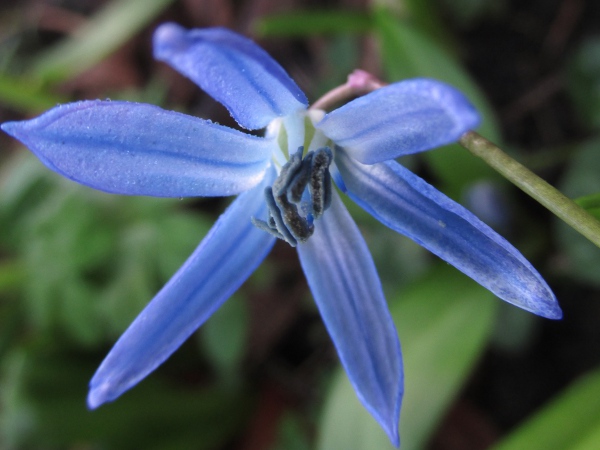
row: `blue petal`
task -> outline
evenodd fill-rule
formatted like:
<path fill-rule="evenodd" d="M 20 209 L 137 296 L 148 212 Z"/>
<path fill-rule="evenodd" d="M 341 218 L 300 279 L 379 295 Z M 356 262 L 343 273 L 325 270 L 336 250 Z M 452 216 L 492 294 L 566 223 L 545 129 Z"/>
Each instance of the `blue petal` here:
<path fill-rule="evenodd" d="M 140 314 L 121 337 L 105 359 L 91 381 L 87 404 L 93 409 L 106 402 L 113 400 L 144 378 L 167 358 L 242 284 L 263 260 L 273 246 L 275 238 L 253 226 L 249 218 L 267 214 L 263 193 L 265 187 L 273 181 L 275 171 L 271 170 L 262 184 L 238 197 L 219 219 L 192 255 L 157 295 Z"/>
<path fill-rule="evenodd" d="M 300 260 L 321 315 L 336 347 L 342 363 L 362 403 L 384 428 L 394 445 L 399 445 L 398 428 L 399 414 L 403 388 L 403 377 L 402 358 L 397 334 L 386 303 L 371 255 L 358 229 L 335 192 L 331 206 L 315 224 L 315 232 L 307 242 L 298 246 Z"/>
<path fill-rule="evenodd" d="M 467 99 L 457 90 L 443 83 L 427 79 L 414 79 L 389 85 L 350 102 L 326 115 L 317 125 L 326 135 L 347 151 L 350 156 L 365 164 L 370 164 L 392 159 L 403 155 L 427 150 L 456 141 L 465 132 L 476 127 L 481 119 Z"/>
<path fill-rule="evenodd" d="M 113 193 L 164 197 L 221 196 L 237 194 L 254 186 L 262 179 L 270 158 L 273 144 L 267 140 L 255 137 L 193 117 L 174 112 L 166 111 L 152 105 L 111 101 L 84 101 L 56 107 L 37 118 L 28 121 L 3 123 L 2 129 L 25 144 L 51 169 L 73 180 L 100 190 Z"/>
<path fill-rule="evenodd" d="M 154 54 L 156 58 L 167 63 L 192 80 L 215 99 L 223 104 L 238 123 L 248 129 L 258 129 L 264 127 L 275 118 L 288 115 L 307 106 L 308 102 L 304 94 L 278 63 L 273 60 L 265 51 L 249 39 L 223 28 L 193 29 L 189 31 L 173 23 L 167 23 L 160 26 L 154 34 Z"/>
<path fill-rule="evenodd" d="M 371 165 L 363 165 L 353 160 L 342 152 L 337 152 L 336 163 L 343 181 L 338 184 L 357 203 L 385 225 L 407 236 L 451 264 L 505 301 L 544 317 L 555 319 L 562 318 L 562 313 L 554 295 L 542 277 L 522 255 L 509 243 L 467 210 L 406 169 L 396 162 L 388 162 Z"/>

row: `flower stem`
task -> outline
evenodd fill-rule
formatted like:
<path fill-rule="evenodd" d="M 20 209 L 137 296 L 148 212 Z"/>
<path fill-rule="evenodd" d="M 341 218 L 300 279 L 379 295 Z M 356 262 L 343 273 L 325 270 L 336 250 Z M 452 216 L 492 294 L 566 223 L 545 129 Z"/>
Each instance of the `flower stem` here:
<path fill-rule="evenodd" d="M 498 147 L 477 133 L 470 130 L 460 138 L 459 143 L 473 154 L 481 158 L 489 165 L 522 190 L 540 203 L 565 222 L 600 248 L 600 222 L 573 201 L 518 162 L 511 158 Z"/>
<path fill-rule="evenodd" d="M 379 80 L 373 75 L 363 70 L 357 69 L 349 75 L 346 83 L 335 88 L 324 95 L 312 105 L 309 109 L 320 109 L 325 110 L 329 109 L 338 103 L 349 100 L 355 97 L 366 94 L 387 85 Z"/>

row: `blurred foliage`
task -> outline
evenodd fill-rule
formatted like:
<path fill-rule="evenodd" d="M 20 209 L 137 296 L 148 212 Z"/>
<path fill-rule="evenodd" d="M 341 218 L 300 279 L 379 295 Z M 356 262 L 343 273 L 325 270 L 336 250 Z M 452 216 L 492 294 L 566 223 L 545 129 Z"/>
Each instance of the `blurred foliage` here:
<path fill-rule="evenodd" d="M 9 157 L 3 151 L 0 183 L 0 449 L 203 449 L 236 448 L 250 423 L 266 435 L 275 426 L 273 441 L 262 449 L 389 449 L 387 437 L 358 401 L 343 371 L 321 362 L 310 380 L 324 380 L 299 402 L 289 401 L 262 412 L 255 378 L 270 377 L 294 392 L 300 391 L 293 376 L 280 380 L 281 356 L 269 355 L 257 362 L 251 350 L 252 312 L 244 290 L 232 297 L 203 328 L 202 332 L 155 374 L 114 403 L 89 413 L 85 408 L 86 384 L 105 352 L 145 304 L 183 262 L 211 226 L 217 213 L 200 202 L 115 196 L 96 192 L 55 176 L 30 155 L 19 150 Z M 459 397 L 490 340 L 501 352 L 522 352 L 536 343 L 539 320 L 502 305 L 491 294 L 452 269 L 435 262 L 422 248 L 382 227 L 355 205 L 347 204 L 371 247 L 402 342 L 407 378 L 401 425 L 402 449 L 426 448 L 455 398 Z M 360 39 L 368 33 L 375 38 L 380 53 L 382 74 L 390 82 L 410 77 L 435 77 L 456 86 L 469 97 L 485 117 L 479 132 L 498 143 L 501 135 L 492 107 L 464 65 L 461 44 L 450 30 L 448 16 L 459 26 L 472 27 L 484 18 L 505 14 L 508 1 L 462 0 L 458 1 L 380 0 L 367 11 L 300 11 L 260 18 L 252 27 L 262 36 L 302 39 L 326 36 L 321 63 L 323 76 L 310 81 L 318 93 L 340 84 L 361 59 Z M 192 3 L 167 0 L 112 0 L 92 12 L 74 32 L 49 43 L 31 38 L 37 31 L 20 32 L 19 26 L 30 3 L 18 5 L 0 18 L 7 25 L 0 35 L 0 104 L 8 110 L 30 116 L 79 94 L 67 84 L 117 51 L 158 21 L 170 19 Z M 572 142 L 560 173 L 561 190 L 600 218 L 600 44 L 596 35 L 581 41 L 565 70 L 567 88 L 588 139 Z M 529 420 L 515 426 L 497 449 L 591 449 L 600 447 L 600 385 L 597 370 L 569 387 Z M 565 226 L 541 227 L 533 212 L 523 207 L 490 222 L 519 239 L 518 247 L 553 256 L 542 269 L 557 272 L 555 282 L 597 289 L 600 252 Z M 482 186 L 507 187 L 496 173 L 456 145 L 402 160 L 418 169 L 423 168 L 449 196 L 472 199 Z M 163 104 L 168 94 L 162 77 L 149 73 L 141 85 L 106 93 L 110 97 Z M 293 286 L 285 265 L 261 267 L 250 284 L 264 296 L 278 275 Z M 492 204 L 496 212 L 516 200 L 511 196 L 502 199 L 486 190 L 480 213 Z M 293 373 L 297 376 L 320 355 L 315 349 Z M 539 251 L 540 244 L 555 243 L 556 248 Z M 80 3 L 82 9 L 97 2 Z"/>
<path fill-rule="evenodd" d="M 295 36 L 300 36 L 304 37 L 320 33 L 334 34 L 341 33 L 363 33 L 371 30 L 371 23 L 369 17 L 362 13 L 357 13 L 337 11 L 306 11 L 289 14 L 283 14 L 263 19 L 254 25 L 255 31 L 262 36 L 284 36 L 288 37 Z"/>
<path fill-rule="evenodd" d="M 211 449 L 227 440 L 232 433 L 250 412 L 251 398 L 248 394 L 238 391 L 211 389 L 186 390 L 153 380 L 148 380 L 118 402 L 92 412 L 86 410 L 85 401 L 87 381 L 95 366 L 80 356 L 53 353 L 46 348 L 44 353 L 37 349 L 19 349 L 10 354 L 2 363 L 3 382 L 0 391 L 2 414 L 0 422 L 0 446 L 6 450 L 22 448 L 67 448 L 77 443 L 94 443 L 94 448 L 138 449 Z"/>
<path fill-rule="evenodd" d="M 579 203 L 592 213 L 598 213 L 598 193 L 600 189 L 600 142 L 600 137 L 581 144 L 576 147 L 568 168 L 563 175 L 560 187 L 562 192 L 573 198 L 580 198 Z M 597 285 L 600 283 L 597 268 L 600 263 L 600 249 L 592 245 L 584 238 L 567 226 L 557 221 L 556 225 L 558 243 L 567 258 L 565 268 L 571 277 Z"/>
<path fill-rule="evenodd" d="M 575 199 L 577 203 L 588 211 L 593 215 L 600 220 L 600 193 L 588 195 Z"/>
<path fill-rule="evenodd" d="M 600 129 L 600 36 L 594 36 L 584 41 L 573 58 L 568 71 L 569 91 L 577 105 L 581 119 L 589 126 L 598 130 Z"/>
<path fill-rule="evenodd" d="M 578 380 L 550 404 L 546 406 L 534 417 L 522 425 L 519 429 L 493 448 L 495 450 L 518 450 L 522 449 L 535 450 L 559 450 L 563 449 L 590 450 L 598 448 L 600 444 L 600 371 L 597 370 Z"/>
<path fill-rule="evenodd" d="M 179 201 L 108 195 L 85 188 L 52 175 L 31 154 L 23 154 L 7 165 L 1 177 L 3 194 L 0 200 L 0 225 L 3 231 L 0 243 L 9 251 L 19 250 L 19 265 L 22 269 L 23 291 L 28 325 L 40 330 L 63 333 L 81 345 L 95 345 L 118 336 L 146 303 L 186 258 L 210 227 L 210 220 L 180 209 Z"/>
<path fill-rule="evenodd" d="M 63 40 L 51 48 L 44 54 L 37 57 L 32 69 L 32 77 L 37 77 L 45 81 L 56 82 L 79 74 L 99 61 L 121 46 L 143 28 L 174 0 L 113 0 L 98 12 L 71 36 Z"/>
<path fill-rule="evenodd" d="M 42 88 L 40 81 L 29 80 L 22 77 L 11 76 L 8 74 L 0 74 L 0 98 L 4 104 L 13 108 L 26 112 L 40 112 L 50 108 L 57 104 L 66 101 L 60 96 L 46 91 Z"/>

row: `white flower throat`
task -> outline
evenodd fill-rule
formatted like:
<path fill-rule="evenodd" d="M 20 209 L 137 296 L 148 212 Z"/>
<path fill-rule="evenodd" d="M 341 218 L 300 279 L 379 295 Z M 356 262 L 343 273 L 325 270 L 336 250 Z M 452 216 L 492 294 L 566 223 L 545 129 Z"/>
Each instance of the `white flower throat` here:
<path fill-rule="evenodd" d="M 314 221 L 320 217 L 330 205 L 332 194 L 331 176 L 328 168 L 333 160 L 333 146 L 330 140 L 313 125 L 323 117 L 324 111 L 305 111 L 272 121 L 266 132 L 266 138 L 273 138 L 277 145 L 273 153 L 273 162 L 278 171 L 278 175 L 272 186 L 265 189 L 265 199 L 270 213 L 266 221 L 252 217 L 252 223 L 259 228 L 287 242 L 294 247 L 300 242 L 306 242 L 314 232 Z"/>

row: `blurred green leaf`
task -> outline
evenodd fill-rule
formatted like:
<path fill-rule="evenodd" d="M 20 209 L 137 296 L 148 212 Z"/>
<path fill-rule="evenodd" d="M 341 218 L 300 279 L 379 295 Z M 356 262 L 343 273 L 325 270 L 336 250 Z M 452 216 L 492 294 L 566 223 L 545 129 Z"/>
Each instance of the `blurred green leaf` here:
<path fill-rule="evenodd" d="M 0 261 L 0 292 L 16 291 L 26 281 L 26 273 L 21 262 L 12 260 L 14 261 Z"/>
<path fill-rule="evenodd" d="M 579 146 L 578 150 L 574 153 L 558 187 L 560 191 L 571 198 L 580 198 L 583 206 L 593 214 L 598 197 L 595 193 L 600 191 L 600 139 L 595 139 Z M 557 241 L 562 253 L 567 256 L 563 260 L 562 269 L 568 272 L 570 276 L 600 286 L 600 277 L 597 269 L 600 265 L 600 249 L 592 244 L 585 238 L 561 221 L 555 221 Z"/>
<path fill-rule="evenodd" d="M 241 391 L 224 391 L 209 387 L 201 388 L 168 385 L 156 375 L 126 394 L 116 402 L 91 412 L 86 408 L 85 401 L 88 380 L 95 370 L 95 364 L 77 357 L 69 358 L 40 348 L 35 351 L 18 351 L 4 362 L 2 373 L 3 383 L 0 388 L 0 396 L 4 401 L 0 414 L 1 448 L 72 448 L 76 445 L 92 448 L 144 449 L 153 450 L 182 449 L 212 449 L 224 443 L 245 421 L 250 411 L 251 399 Z"/>
<path fill-rule="evenodd" d="M 398 294 L 398 299 L 392 302 L 391 311 L 402 342 L 405 367 L 405 390 L 400 425 L 401 447 L 405 450 L 418 449 L 424 446 L 445 411 L 458 392 L 490 335 L 497 305 L 491 293 L 449 266 L 439 264 L 425 277 L 417 281 L 405 291 Z M 336 375 L 325 406 L 321 424 L 318 448 L 322 450 L 349 450 L 394 449 L 384 432 L 359 402 L 346 376 L 340 370 Z"/>
<path fill-rule="evenodd" d="M 191 253 L 211 226 L 212 220 L 191 211 L 181 209 L 188 203 L 174 199 L 158 199 L 109 195 L 83 187 L 54 175 L 28 153 L 21 153 L 6 166 L 0 175 L 0 224 L 2 231 L 0 242 L 6 251 L 20 254 L 21 273 L 0 272 L 0 289 L 5 285 L 22 294 L 27 314 L 27 326 L 39 331 L 60 333 L 72 338 L 81 345 L 91 345 L 116 338 Z"/>
<path fill-rule="evenodd" d="M 317 34 L 362 33 L 368 32 L 372 28 L 370 17 L 360 12 L 324 11 L 299 11 L 291 14 L 283 14 L 275 15 L 260 19 L 255 26 L 255 30 L 258 35 L 263 37 L 274 36 L 309 36 Z"/>
<path fill-rule="evenodd" d="M 442 0 L 442 3 L 455 21 L 464 26 L 468 26 L 488 16 L 493 16 L 504 12 L 507 8 L 507 0 L 496 0 L 492 1 L 484 0 Z"/>
<path fill-rule="evenodd" d="M 11 348 L 19 339 L 21 335 L 23 323 L 23 307 L 15 296 L 10 297 L 4 296 L 3 301 L 0 302 L 0 361 L 2 361 Z M 0 412 L 2 408 L 2 399 L 0 395 Z"/>
<path fill-rule="evenodd" d="M 36 59 L 31 71 L 31 76 L 40 78 L 44 81 L 57 82 L 81 73 L 101 60 L 121 46 L 148 24 L 162 11 L 175 0 L 114 0 L 109 3 L 84 25 L 77 30 L 73 35 L 64 39 L 55 46 Z"/>
<path fill-rule="evenodd" d="M 588 125 L 597 129 L 600 128 L 600 36 L 593 36 L 584 41 L 579 48 L 571 62 L 567 67 L 569 93 L 578 109 L 580 118 Z"/>
<path fill-rule="evenodd" d="M 222 375 L 224 382 L 228 382 L 237 377 L 247 341 L 248 333 L 248 313 L 245 301 L 241 293 L 237 292 L 222 305 L 215 312 L 203 326 L 199 335 L 207 355 Z"/>
<path fill-rule="evenodd" d="M 169 214 L 162 214 L 161 217 L 156 218 L 157 236 L 155 237 L 156 253 L 154 257 L 157 261 L 160 274 L 164 279 L 170 278 L 200 243 L 206 234 L 208 233 L 214 222 L 211 218 L 195 213 L 177 210 Z"/>
<path fill-rule="evenodd" d="M 454 44 L 449 37 L 443 21 L 441 20 L 439 15 L 440 9 L 437 1 L 425 0 L 397 0 L 399 12 L 396 16 L 399 19 L 403 19 L 409 21 L 428 35 L 441 45 L 448 46 Z"/>
<path fill-rule="evenodd" d="M 277 443 L 269 450 L 311 450 L 307 430 L 305 430 L 301 420 L 290 412 L 287 412 L 280 421 L 278 432 L 278 438 Z"/>
<path fill-rule="evenodd" d="M 589 195 L 575 199 L 575 202 L 580 206 L 584 208 L 598 219 L 600 220 L 600 192 L 595 194 Z"/>
<path fill-rule="evenodd" d="M 343 34 L 339 34 L 328 39 L 327 42 L 325 60 L 321 69 L 326 70 L 327 76 L 321 78 L 313 91 L 320 93 L 324 93 L 346 82 L 348 75 L 356 69 L 360 56 L 360 45 L 358 36 Z"/>
<path fill-rule="evenodd" d="M 389 80 L 399 80 L 417 77 L 428 77 L 444 81 L 457 88 L 467 96 L 484 118 L 479 132 L 490 140 L 498 142 L 499 135 L 493 113 L 482 92 L 453 56 L 443 49 L 427 35 L 411 23 L 399 20 L 383 9 L 377 9 L 374 16 L 382 53 L 383 66 Z M 453 196 L 458 196 L 466 185 L 482 178 L 491 178 L 498 177 L 495 171 L 478 158 L 474 157 L 467 151 L 456 144 L 424 153 L 423 156 L 435 172 L 447 186 Z"/>
<path fill-rule="evenodd" d="M 6 74 L 0 74 L 0 103 L 25 114 L 31 114 L 41 112 L 66 101 L 63 97 L 52 93 L 45 92 L 40 82 L 22 77 L 16 79 Z"/>
<path fill-rule="evenodd" d="M 597 449 L 600 444 L 600 371 L 596 370 L 575 382 L 560 395 L 529 420 L 523 424 L 497 445 L 492 448 L 496 450 L 550 450 Z"/>
<path fill-rule="evenodd" d="M 15 250 L 20 241 L 24 226 L 24 222 L 31 211 L 38 207 L 45 197 L 51 191 L 51 187 L 54 183 L 49 171 L 29 152 L 18 152 L 15 156 L 4 162 L 0 172 L 0 214 L 0 228 L 2 232 L 0 236 L 0 242 L 6 249 Z"/>

